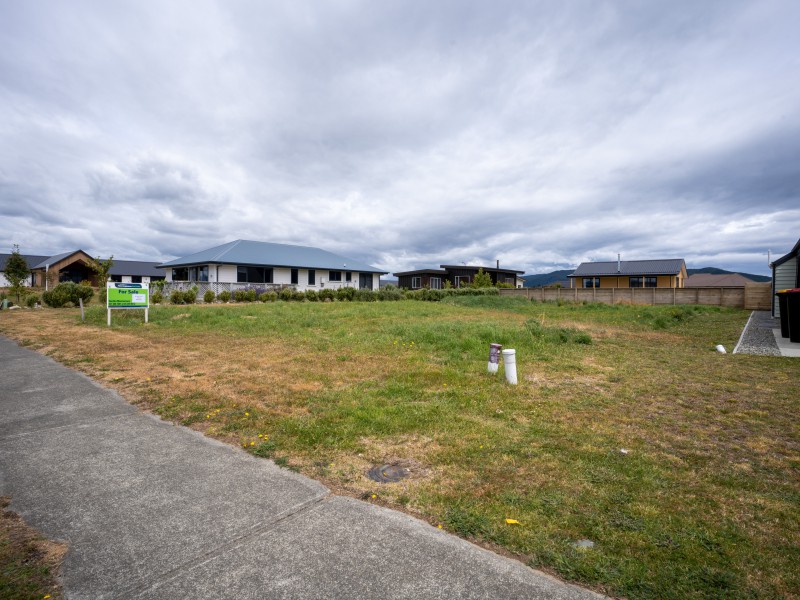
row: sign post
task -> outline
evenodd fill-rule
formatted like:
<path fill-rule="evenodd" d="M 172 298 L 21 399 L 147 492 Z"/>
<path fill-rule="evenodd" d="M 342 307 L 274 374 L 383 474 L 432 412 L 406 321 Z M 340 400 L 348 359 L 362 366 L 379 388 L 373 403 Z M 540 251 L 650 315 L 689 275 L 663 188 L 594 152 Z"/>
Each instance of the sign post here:
<path fill-rule="evenodd" d="M 127 283 L 107 282 L 107 325 L 111 327 L 111 313 L 112 309 L 144 309 L 145 313 L 145 323 L 148 323 L 149 311 L 149 285 L 140 283 Z"/>

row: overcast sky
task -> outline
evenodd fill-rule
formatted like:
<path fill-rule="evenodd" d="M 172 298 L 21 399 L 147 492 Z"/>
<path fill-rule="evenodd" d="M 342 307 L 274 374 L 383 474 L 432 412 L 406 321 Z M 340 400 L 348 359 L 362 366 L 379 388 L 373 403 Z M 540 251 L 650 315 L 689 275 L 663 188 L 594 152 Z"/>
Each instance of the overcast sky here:
<path fill-rule="evenodd" d="M 317 246 L 393 271 L 445 264 L 500 264 L 533 273 L 573 267 L 586 260 L 685 258 L 689 267 L 715 266 L 765 275 L 768 249 L 781 257 L 800 239 L 800 1 L 486 1 L 167 1 L 0 0 L 0 253 L 18 243 L 23 254 L 52 254 L 80 248 L 92 254 L 123 259 L 166 260 L 239 238 Z"/>

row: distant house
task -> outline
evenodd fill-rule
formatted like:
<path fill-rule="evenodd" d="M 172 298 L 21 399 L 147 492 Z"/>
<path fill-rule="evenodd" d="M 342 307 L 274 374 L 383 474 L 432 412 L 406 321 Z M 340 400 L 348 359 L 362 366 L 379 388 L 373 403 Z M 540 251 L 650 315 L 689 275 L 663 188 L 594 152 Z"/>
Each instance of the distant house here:
<path fill-rule="evenodd" d="M 237 240 L 160 264 L 158 268 L 163 269 L 169 282 L 280 285 L 292 286 L 299 290 L 347 287 L 379 289 L 379 277 L 387 272 L 361 262 L 317 248 L 312 247 L 246 240 Z"/>
<path fill-rule="evenodd" d="M 650 260 L 599 262 L 591 262 L 581 263 L 578 267 L 569 277 L 571 283 L 570 287 L 591 288 L 683 288 L 687 277 L 687 273 L 684 259 L 659 259 Z"/>
<path fill-rule="evenodd" d="M 10 284 L 5 277 L 5 271 L 6 263 L 11 256 L 11 254 L 0 254 L 0 287 L 8 287 Z M 32 255 L 20 255 L 24 258 L 29 269 L 34 265 L 46 259 L 46 256 Z M 29 276 L 24 285 L 33 286 L 32 276 Z"/>
<path fill-rule="evenodd" d="M 776 317 L 780 316 L 778 301 L 775 292 L 785 289 L 792 289 L 800 287 L 800 261 L 797 256 L 800 252 L 800 239 L 789 253 L 771 263 L 773 278 L 772 282 L 773 304 L 773 309 L 772 314 Z"/>
<path fill-rule="evenodd" d="M 692 275 L 689 275 L 684 284 L 685 288 L 711 287 L 734 288 L 743 287 L 747 284 L 752 284 L 754 281 L 738 273 L 721 274 L 701 273 L 696 273 Z"/>
<path fill-rule="evenodd" d="M 32 273 L 32 285 L 47 288 L 58 283 L 70 281 L 77 283 L 88 281 L 93 285 L 97 285 L 97 275 L 89 266 L 94 259 L 81 249 L 47 257 L 34 257 L 41 260 L 33 264 L 28 263 Z M 164 274 L 156 268 L 157 262 L 114 260 L 109 273 L 109 280 L 118 282 L 149 283 L 155 280 L 164 279 Z"/>
<path fill-rule="evenodd" d="M 493 267 L 470 266 L 464 265 L 440 265 L 439 269 L 432 268 L 401 272 L 392 274 L 398 278 L 398 287 L 412 290 L 425 288 L 438 289 L 445 287 L 445 281 L 449 281 L 451 286 L 456 288 L 469 285 L 474 281 L 474 277 L 481 270 L 489 275 L 493 284 L 503 283 L 518 287 L 523 287 L 523 281 L 519 276 L 525 273 L 523 271 Z"/>

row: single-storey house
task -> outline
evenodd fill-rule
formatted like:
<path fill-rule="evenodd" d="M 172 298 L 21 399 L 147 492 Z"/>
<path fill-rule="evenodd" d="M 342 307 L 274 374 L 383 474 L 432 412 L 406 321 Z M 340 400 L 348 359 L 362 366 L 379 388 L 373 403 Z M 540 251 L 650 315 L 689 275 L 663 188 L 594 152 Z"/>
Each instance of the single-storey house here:
<path fill-rule="evenodd" d="M 71 281 L 77 283 L 88 281 L 93 285 L 97 285 L 97 276 L 89 265 L 95 259 L 81 249 L 47 257 L 35 257 L 41 260 L 33 264 L 28 263 L 31 273 L 33 286 L 48 288 L 61 282 Z M 157 269 L 158 262 L 132 261 L 114 259 L 109 272 L 110 281 L 133 283 L 145 283 L 164 278 L 163 272 Z"/>
<path fill-rule="evenodd" d="M 425 288 L 436 289 L 443 289 L 445 281 L 449 281 L 452 287 L 456 288 L 470 285 L 480 270 L 489 275 L 493 284 L 503 283 L 522 288 L 524 281 L 519 277 L 524 271 L 494 267 L 471 266 L 465 265 L 440 265 L 439 269 L 432 268 L 393 273 L 398 279 L 398 287 L 412 290 Z"/>
<path fill-rule="evenodd" d="M 237 240 L 160 264 L 159 268 L 165 270 L 167 282 L 219 283 L 263 285 L 281 285 L 292 286 L 299 290 L 347 287 L 378 289 L 380 276 L 388 273 L 370 265 L 314 247 L 245 240 Z"/>
<path fill-rule="evenodd" d="M 569 277 L 571 283 L 570 287 L 593 288 L 683 288 L 688 277 L 684 259 L 666 259 L 625 261 L 619 260 L 608 262 L 591 262 L 581 263 L 578 267 Z"/>
<path fill-rule="evenodd" d="M 776 292 L 785 289 L 792 289 L 800 287 L 800 259 L 797 258 L 800 253 L 800 240 L 798 240 L 792 250 L 784 256 L 771 263 L 773 276 L 772 281 L 773 305 L 772 313 L 774 317 L 780 317 L 778 299 L 775 295 Z"/>
<path fill-rule="evenodd" d="M 738 273 L 721 274 L 703 273 L 697 273 L 689 275 L 684 284 L 685 288 L 710 287 L 735 288 L 744 287 L 745 285 L 754 283 L 754 281 Z"/>
<path fill-rule="evenodd" d="M 0 254 L 0 288 L 9 287 L 10 283 L 5 277 L 5 269 L 6 263 L 11 256 L 11 254 Z M 48 258 L 47 256 L 33 255 L 20 255 L 24 258 L 29 269 L 34 265 Z M 24 285 L 33 286 L 32 275 L 30 275 L 24 283 Z"/>

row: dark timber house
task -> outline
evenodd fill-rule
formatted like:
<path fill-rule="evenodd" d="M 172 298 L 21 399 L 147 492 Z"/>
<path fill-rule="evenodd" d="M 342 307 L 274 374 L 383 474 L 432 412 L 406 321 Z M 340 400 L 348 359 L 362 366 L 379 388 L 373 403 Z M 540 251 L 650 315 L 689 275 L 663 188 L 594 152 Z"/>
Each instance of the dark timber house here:
<path fill-rule="evenodd" d="M 772 313 L 774 317 L 780 317 L 778 299 L 775 295 L 776 292 L 785 289 L 792 289 L 800 287 L 800 259 L 797 258 L 800 253 L 800 239 L 789 253 L 771 263 L 773 275 L 772 287 L 773 301 L 773 308 Z"/>
<path fill-rule="evenodd" d="M 441 265 L 439 269 L 431 268 L 396 273 L 392 274 L 398 278 L 398 287 L 411 290 L 424 288 L 441 289 L 445 287 L 445 281 L 449 281 L 452 287 L 456 288 L 470 285 L 479 271 L 482 270 L 490 276 L 493 285 L 500 283 L 508 284 L 514 287 L 522 287 L 522 281 L 519 277 L 524 271 L 492 267 L 471 266 L 463 265 Z"/>

